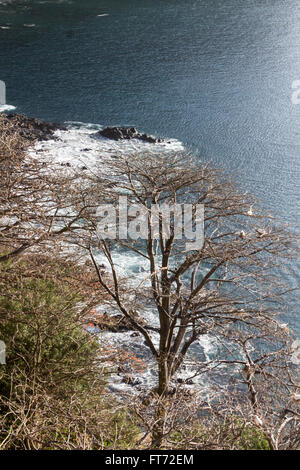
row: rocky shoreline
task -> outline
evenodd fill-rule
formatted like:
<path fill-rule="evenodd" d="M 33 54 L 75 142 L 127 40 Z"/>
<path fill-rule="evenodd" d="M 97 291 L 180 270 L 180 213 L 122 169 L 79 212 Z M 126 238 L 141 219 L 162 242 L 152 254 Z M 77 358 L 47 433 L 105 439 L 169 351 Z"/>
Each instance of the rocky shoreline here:
<path fill-rule="evenodd" d="M 45 141 L 58 138 L 53 134 L 58 130 L 65 131 L 69 130 L 65 126 L 58 123 L 51 123 L 42 121 L 36 118 L 29 117 L 23 114 L 7 113 L 0 113 L 0 126 L 1 132 L 5 132 L 6 135 L 15 135 L 25 147 L 27 144 L 31 144 L 37 141 Z M 101 137 L 115 141 L 136 139 L 146 143 L 154 144 L 163 142 L 163 140 L 140 132 L 134 127 L 107 127 L 97 132 L 92 136 Z"/>
<path fill-rule="evenodd" d="M 6 135 L 13 135 L 15 136 L 25 143 L 32 143 L 36 141 L 43 141 L 53 139 L 55 138 L 54 134 L 56 130 L 67 130 L 67 128 L 57 123 L 53 123 L 43 122 L 38 119 L 29 117 L 25 115 L 21 114 L 6 114 L 2 113 L 4 114 L 0 114 L 0 125 L 2 130 L 5 131 Z"/>

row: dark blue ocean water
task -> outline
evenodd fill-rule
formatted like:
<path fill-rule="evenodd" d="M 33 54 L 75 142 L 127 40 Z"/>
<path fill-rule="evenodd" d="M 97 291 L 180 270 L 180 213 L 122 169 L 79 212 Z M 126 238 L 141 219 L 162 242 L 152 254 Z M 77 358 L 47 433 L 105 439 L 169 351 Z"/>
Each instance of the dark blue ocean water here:
<path fill-rule="evenodd" d="M 7 102 L 16 106 L 18 111 L 46 120 L 91 122 L 106 125 L 134 125 L 141 130 L 164 137 L 174 137 L 196 150 L 204 159 L 211 159 L 218 165 L 233 172 L 241 185 L 256 194 L 263 206 L 291 222 L 298 231 L 300 219 L 300 105 L 291 104 L 292 82 L 300 78 L 300 1 L 295 0 L 114 0 L 32 1 L 28 0 L 0 6 L 0 79 L 5 81 L 7 86 Z M 294 263 L 290 279 L 294 286 L 299 280 L 299 263 Z M 294 324 L 300 333 L 300 325 Z"/>

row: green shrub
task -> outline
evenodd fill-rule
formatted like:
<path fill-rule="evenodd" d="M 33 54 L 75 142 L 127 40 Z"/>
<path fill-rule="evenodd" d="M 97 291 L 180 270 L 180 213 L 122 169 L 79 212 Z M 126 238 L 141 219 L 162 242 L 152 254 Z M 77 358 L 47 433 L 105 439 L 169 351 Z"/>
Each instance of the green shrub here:
<path fill-rule="evenodd" d="M 86 332 L 83 327 L 86 298 L 85 294 L 86 288 L 80 280 L 82 273 L 79 268 L 63 262 L 54 262 L 46 258 L 29 257 L 14 264 L 8 263 L 0 265 L 0 337 L 6 344 L 7 357 L 6 366 L 0 366 L 0 448 L 17 449 L 95 449 L 111 447 L 130 447 L 136 430 L 129 413 L 124 406 L 117 404 L 115 399 L 106 397 L 106 373 L 100 353 L 99 341 Z"/>

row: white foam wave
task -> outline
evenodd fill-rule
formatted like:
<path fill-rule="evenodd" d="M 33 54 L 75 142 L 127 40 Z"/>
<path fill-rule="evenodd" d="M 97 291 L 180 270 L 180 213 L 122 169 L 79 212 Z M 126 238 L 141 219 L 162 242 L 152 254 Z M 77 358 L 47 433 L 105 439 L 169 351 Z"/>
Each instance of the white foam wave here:
<path fill-rule="evenodd" d="M 128 370 L 129 375 L 132 375 L 137 382 L 134 386 L 128 384 L 124 382 L 124 374 L 115 373 L 112 377 L 113 379 L 110 384 L 111 391 L 122 393 L 148 392 L 157 385 L 157 365 L 149 350 L 145 345 L 144 339 L 142 335 L 131 332 L 121 332 L 117 333 L 107 332 L 102 332 L 100 341 L 107 343 L 113 348 L 122 348 L 126 351 L 134 354 L 138 359 L 142 359 L 143 363 L 143 369 L 138 371 Z M 201 390 L 201 394 L 204 396 L 208 393 L 212 383 L 207 376 L 204 378 L 196 374 L 195 362 L 191 361 L 180 368 L 178 372 L 172 380 L 172 386 L 178 386 L 179 382 L 186 381 L 190 390 Z M 155 347 L 158 347 L 159 339 L 159 334 L 151 331 L 150 335 Z"/>
<path fill-rule="evenodd" d="M 16 108 L 15 106 L 6 104 L 4 105 L 0 105 L 0 112 L 15 110 Z"/>
<path fill-rule="evenodd" d="M 68 126 L 68 131 L 63 131 L 59 130 L 54 133 L 57 140 L 53 140 L 38 142 L 29 152 L 31 156 L 38 156 L 39 159 L 43 158 L 48 159 L 54 164 L 67 164 L 74 167 L 84 167 L 91 169 L 101 164 L 101 157 L 106 158 L 112 158 L 117 154 L 129 155 L 135 152 L 139 153 L 147 150 L 160 152 L 177 151 L 184 151 L 182 143 L 174 139 L 155 144 L 143 142 L 137 139 L 127 140 L 115 141 L 99 136 L 95 137 L 94 135 L 97 131 L 102 129 L 102 125 L 91 123 L 86 123 L 69 121 L 65 124 Z"/>

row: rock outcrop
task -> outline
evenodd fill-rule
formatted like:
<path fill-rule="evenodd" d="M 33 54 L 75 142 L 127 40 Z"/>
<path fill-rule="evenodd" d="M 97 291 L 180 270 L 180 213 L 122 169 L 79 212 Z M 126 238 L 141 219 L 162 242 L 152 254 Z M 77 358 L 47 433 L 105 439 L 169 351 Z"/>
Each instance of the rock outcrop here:
<path fill-rule="evenodd" d="M 122 140 L 126 140 L 137 139 L 149 143 L 157 143 L 162 142 L 162 140 L 148 135 L 139 133 L 135 127 L 108 127 L 98 132 L 95 134 L 109 139 L 117 141 Z"/>
<path fill-rule="evenodd" d="M 0 114 L 0 121 L 1 127 L 5 128 L 6 135 L 12 134 L 16 135 L 25 142 L 30 142 L 48 140 L 54 138 L 54 132 L 57 130 L 68 130 L 63 126 L 56 123 L 51 123 L 43 122 L 35 118 L 31 118 L 21 114 Z"/>

